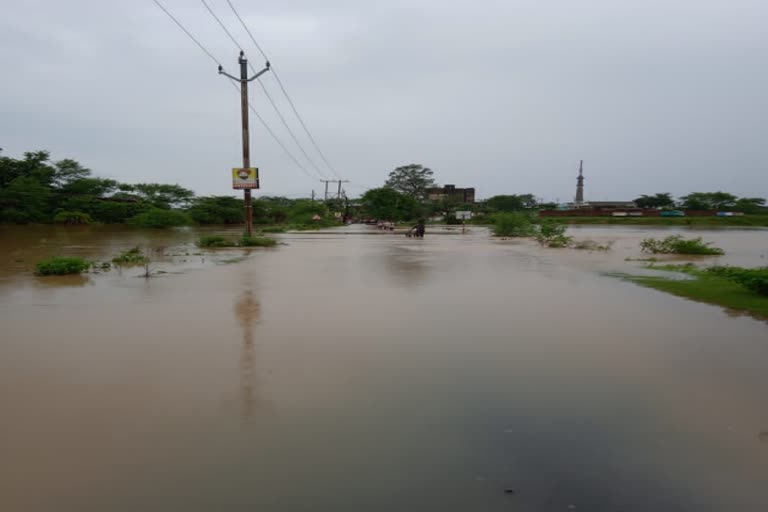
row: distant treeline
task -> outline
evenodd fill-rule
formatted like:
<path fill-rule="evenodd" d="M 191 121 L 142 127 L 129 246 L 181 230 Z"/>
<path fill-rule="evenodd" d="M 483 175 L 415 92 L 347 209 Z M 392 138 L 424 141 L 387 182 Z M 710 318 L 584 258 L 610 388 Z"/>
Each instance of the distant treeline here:
<path fill-rule="evenodd" d="M 146 183 L 126 184 L 110 179 L 94 177 L 91 171 L 74 160 L 66 159 L 54 162 L 47 151 L 26 152 L 21 160 L 0 155 L 0 223 L 47 223 L 86 224 L 91 222 L 108 223 L 130 223 L 142 226 L 159 227 L 189 224 L 235 224 L 244 222 L 243 199 L 227 196 L 196 197 L 194 192 L 177 184 Z M 336 223 L 330 209 L 338 210 L 344 206 L 333 202 L 316 202 L 306 199 L 293 200 L 281 197 L 265 197 L 253 200 L 254 222 L 261 224 L 329 225 Z"/>

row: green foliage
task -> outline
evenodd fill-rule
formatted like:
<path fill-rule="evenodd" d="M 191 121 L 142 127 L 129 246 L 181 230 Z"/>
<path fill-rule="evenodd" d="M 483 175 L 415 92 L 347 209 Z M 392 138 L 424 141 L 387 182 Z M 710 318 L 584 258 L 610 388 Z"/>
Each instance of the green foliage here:
<path fill-rule="evenodd" d="M 244 204 L 243 200 L 229 196 L 211 196 L 197 198 L 193 200 L 188 212 L 194 222 L 201 224 L 239 224 L 244 222 Z M 258 217 L 254 210 L 254 218 Z M 253 205 L 256 206 L 256 200 Z"/>
<path fill-rule="evenodd" d="M 492 230 L 495 236 L 510 237 L 529 237 L 537 235 L 537 230 L 530 215 L 525 213 L 517 212 L 506 212 L 504 213 L 498 213 L 492 216 L 493 223 Z"/>
<path fill-rule="evenodd" d="M 760 295 L 768 296 L 768 267 L 754 268 L 745 268 L 729 266 L 717 266 L 705 269 L 706 273 L 728 279 L 741 285 L 753 292 Z"/>
<path fill-rule="evenodd" d="M 55 257 L 36 263 L 36 274 L 41 276 L 54 275 L 79 274 L 89 269 L 90 264 L 82 258 L 76 257 Z"/>
<path fill-rule="evenodd" d="M 427 189 L 434 186 L 433 171 L 419 164 L 411 164 L 398 167 L 389 173 L 389 177 L 384 186 L 390 188 L 402 194 L 418 201 L 427 199 Z"/>
<path fill-rule="evenodd" d="M 243 247 L 271 247 L 276 245 L 277 241 L 273 238 L 254 236 L 250 237 L 244 236 L 238 241 L 238 246 Z"/>
<path fill-rule="evenodd" d="M 643 195 L 633 201 L 640 208 L 648 209 L 657 208 L 672 208 L 675 206 L 675 202 L 670 193 L 658 193 L 651 196 L 647 195 Z"/>
<path fill-rule="evenodd" d="M 399 192 L 393 188 L 385 187 L 368 190 L 361 198 L 361 207 L 363 211 L 368 217 L 381 220 L 396 221 L 394 222 L 412 220 L 420 217 L 422 212 L 421 206 L 417 200 L 410 196 Z"/>
<path fill-rule="evenodd" d="M 191 223 L 189 216 L 183 212 L 171 210 L 167 210 L 156 208 L 152 208 L 147 211 L 129 219 L 129 223 L 133 224 L 140 227 L 153 228 L 164 228 L 187 225 Z"/>
<path fill-rule="evenodd" d="M 640 244 L 642 252 L 656 254 L 676 254 L 699 255 L 721 255 L 725 253 L 722 249 L 715 247 L 711 247 L 711 244 L 703 242 L 701 237 L 690 239 L 686 239 L 680 235 L 672 235 L 661 240 L 650 238 L 642 240 Z"/>
<path fill-rule="evenodd" d="M 91 216 L 86 213 L 74 211 L 61 211 L 55 215 L 53 219 L 55 223 L 71 225 L 86 225 L 93 222 Z"/>
<path fill-rule="evenodd" d="M 112 259 L 113 263 L 120 266 L 143 265 L 149 263 L 149 258 L 143 254 L 138 246 L 134 247 L 121 253 Z"/>

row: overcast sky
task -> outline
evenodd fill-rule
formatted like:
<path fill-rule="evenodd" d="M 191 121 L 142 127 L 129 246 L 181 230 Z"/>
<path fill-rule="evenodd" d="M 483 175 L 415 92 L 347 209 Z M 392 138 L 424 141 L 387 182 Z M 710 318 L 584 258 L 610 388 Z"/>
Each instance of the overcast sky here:
<path fill-rule="evenodd" d="M 768 3 L 764 0 L 387 0 L 232 0 L 273 64 L 323 152 L 340 175 L 352 182 L 345 186 L 351 196 L 382 183 L 395 166 L 417 162 L 434 169 L 437 182 L 476 187 L 478 197 L 530 192 L 549 200 L 572 201 L 579 159 L 585 160 L 586 200 L 632 199 L 643 193 L 725 190 L 740 195 L 768 197 Z M 172 182 L 191 188 L 199 194 L 232 194 L 229 168 L 241 165 L 239 97 L 214 64 L 151 0 L 123 2 L 99 0 L 0 0 L 0 145 L 7 156 L 19 157 L 26 150 L 49 149 L 54 159 L 74 158 L 101 175 L 127 182 Z M 305 195 L 324 186 L 301 172 L 252 115 L 252 164 L 261 167 L 262 195 Z M 233 74 L 237 72 L 237 49 L 198 0 L 161 1 Z M 251 86 L 252 104 L 310 174 L 317 174 L 285 130 L 257 83 Z M 270 73 L 262 80 L 307 152 L 325 174 L 332 177 L 299 125 Z M 224 0 L 207 0 L 259 68 L 264 62 Z"/>

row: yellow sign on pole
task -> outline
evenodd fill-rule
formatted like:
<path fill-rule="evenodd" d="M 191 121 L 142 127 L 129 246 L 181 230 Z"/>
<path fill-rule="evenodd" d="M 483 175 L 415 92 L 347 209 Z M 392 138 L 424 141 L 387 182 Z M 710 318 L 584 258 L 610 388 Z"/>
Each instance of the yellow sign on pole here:
<path fill-rule="evenodd" d="M 233 168 L 232 171 L 233 189 L 259 189 L 259 172 L 258 168 Z"/>

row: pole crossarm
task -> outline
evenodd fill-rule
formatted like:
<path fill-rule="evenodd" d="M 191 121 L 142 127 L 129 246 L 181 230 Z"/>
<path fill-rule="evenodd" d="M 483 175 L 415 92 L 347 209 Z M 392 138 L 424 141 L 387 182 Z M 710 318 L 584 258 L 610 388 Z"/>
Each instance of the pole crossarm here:
<path fill-rule="evenodd" d="M 249 78 L 245 77 L 241 78 L 236 77 L 224 71 L 223 66 L 219 63 L 218 69 L 218 73 L 238 82 L 242 83 L 245 82 L 250 82 L 256 79 L 271 69 L 270 61 L 265 62 L 265 68 L 261 70 Z M 242 52 L 241 50 L 239 58 L 239 63 L 242 64 L 247 63 L 243 50 Z"/>

